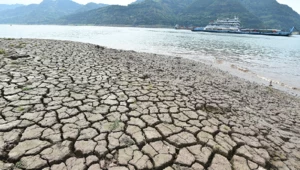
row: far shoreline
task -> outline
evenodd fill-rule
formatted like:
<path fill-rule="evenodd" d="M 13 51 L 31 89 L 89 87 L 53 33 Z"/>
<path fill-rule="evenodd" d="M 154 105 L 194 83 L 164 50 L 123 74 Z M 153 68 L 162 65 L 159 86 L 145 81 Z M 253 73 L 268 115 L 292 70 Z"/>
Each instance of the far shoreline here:
<path fill-rule="evenodd" d="M 169 29 L 174 29 L 175 25 L 173 26 L 156 25 L 136 25 L 138 26 L 130 25 L 104 25 L 88 24 L 14 24 L 4 23 L 0 23 L 0 25 L 8 25 L 12 26 L 16 25 L 27 26 L 58 26 L 93 26 L 98 27 L 114 27 L 119 28 L 117 27 L 123 28 L 121 27 L 127 28 L 125 27 L 132 28 L 152 28 Z"/>

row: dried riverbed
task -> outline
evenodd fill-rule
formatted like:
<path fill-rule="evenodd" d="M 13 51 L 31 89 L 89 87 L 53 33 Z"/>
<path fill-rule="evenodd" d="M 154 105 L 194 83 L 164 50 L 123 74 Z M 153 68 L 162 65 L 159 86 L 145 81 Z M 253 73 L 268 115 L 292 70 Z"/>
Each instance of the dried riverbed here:
<path fill-rule="evenodd" d="M 24 39 L 0 39 L 0 169 L 29 169 L 58 170 L 62 169 L 95 170 L 103 169 L 116 170 L 144 170 L 148 169 L 169 170 L 203 169 L 212 170 L 244 170 L 265 169 L 300 170 L 300 100 L 272 88 L 245 81 L 209 66 L 185 59 L 104 48 L 96 45 L 64 41 Z"/>

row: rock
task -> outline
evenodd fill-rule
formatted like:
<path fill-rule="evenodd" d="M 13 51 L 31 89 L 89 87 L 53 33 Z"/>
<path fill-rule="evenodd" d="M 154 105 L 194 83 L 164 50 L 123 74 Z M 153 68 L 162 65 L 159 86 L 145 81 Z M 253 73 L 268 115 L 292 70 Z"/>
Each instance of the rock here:
<path fill-rule="evenodd" d="M 66 163 L 67 167 L 68 170 L 70 169 L 71 170 L 84 170 L 86 166 L 84 163 L 85 163 L 85 159 L 83 158 L 78 158 L 72 157 L 68 159 L 67 159 Z"/>
<path fill-rule="evenodd" d="M 14 121 L 2 123 L 0 125 L 0 131 L 6 131 L 10 130 L 20 124 L 21 121 L 20 120 L 16 120 Z"/>
<path fill-rule="evenodd" d="M 112 105 L 117 105 L 119 102 L 116 100 L 106 99 L 108 100 L 104 100 L 103 103 L 111 106 Z"/>
<path fill-rule="evenodd" d="M 213 136 L 211 134 L 201 131 L 202 132 L 198 133 L 197 137 L 198 139 L 201 143 L 202 144 L 206 144 L 209 140 L 213 140 Z"/>
<path fill-rule="evenodd" d="M 1 161 L 0 162 L 0 169 L 3 170 L 10 170 L 14 168 L 14 164 L 10 163 L 5 163 Z"/>
<path fill-rule="evenodd" d="M 156 155 L 153 159 L 155 164 L 155 168 L 157 168 L 157 169 L 168 164 L 172 161 L 172 155 L 166 154 L 160 154 Z"/>
<path fill-rule="evenodd" d="M 51 170 L 68 170 L 66 165 L 64 164 L 66 163 L 62 163 L 58 164 L 55 164 L 51 166 Z"/>
<path fill-rule="evenodd" d="M 161 135 L 159 134 L 157 130 L 151 127 L 147 127 L 149 128 L 146 128 L 143 130 L 147 140 L 153 141 L 159 139 L 161 139 Z"/>
<path fill-rule="evenodd" d="M 34 126 L 31 126 L 27 128 L 26 129 L 23 133 L 22 136 L 21 140 L 33 139 L 37 139 L 41 137 L 42 136 L 42 132 L 46 129 L 39 127 L 41 126 L 36 125 L 32 125 Z"/>
<path fill-rule="evenodd" d="M 86 98 L 86 96 L 84 94 L 74 93 L 72 91 L 71 96 L 72 97 L 76 100 L 82 100 Z"/>
<path fill-rule="evenodd" d="M 172 134 L 180 132 L 182 129 L 182 128 L 174 126 L 173 124 L 169 124 L 163 123 L 164 124 L 160 124 L 155 127 L 166 137 L 172 135 Z"/>
<path fill-rule="evenodd" d="M 221 170 L 219 169 L 226 170 L 232 170 L 230 162 L 224 157 L 218 154 L 217 153 L 214 157 L 210 167 L 209 166 L 208 170 Z"/>
<path fill-rule="evenodd" d="M 165 143 L 161 141 L 156 141 L 158 142 L 153 142 L 148 145 L 148 144 L 144 146 L 142 150 L 153 158 L 155 166 L 155 168 L 159 168 L 171 162 L 175 153 L 175 147 L 169 144 Z"/>
<path fill-rule="evenodd" d="M 192 166 L 192 169 L 195 170 L 204 170 L 205 169 L 202 165 L 198 163 L 194 163 Z"/>
<path fill-rule="evenodd" d="M 197 142 L 196 138 L 191 134 L 187 132 L 181 132 L 181 133 L 174 135 L 171 136 L 167 138 L 169 142 L 179 147 L 186 146 L 184 145 L 189 145 Z"/>
<path fill-rule="evenodd" d="M 50 163 L 55 162 L 61 160 L 65 158 L 72 153 L 71 152 L 70 148 L 71 146 L 71 142 L 66 140 L 61 143 L 58 143 L 49 148 L 46 149 L 41 152 L 41 155 L 42 159 L 47 159 Z"/>
<path fill-rule="evenodd" d="M 128 147 L 123 149 L 120 149 L 118 152 L 118 162 L 122 165 L 127 165 L 132 158 L 133 158 L 133 154 L 135 150 L 138 150 L 138 147 L 137 147 L 133 145 L 133 146 Z"/>
<path fill-rule="evenodd" d="M 137 151 L 133 151 L 133 156 L 132 160 L 129 161 L 129 163 L 135 166 L 138 170 L 147 169 L 152 169 L 153 167 L 153 166 L 148 156 L 143 154 L 142 152 L 135 150 Z"/>
<path fill-rule="evenodd" d="M 94 150 L 97 144 L 97 143 L 91 140 L 87 141 L 76 141 L 75 144 L 75 152 L 79 152 L 85 155 L 87 155 L 91 153 L 93 153 Z"/>
<path fill-rule="evenodd" d="M 93 138 L 98 135 L 98 132 L 93 128 L 86 128 L 88 129 L 83 129 L 80 133 L 80 134 L 77 140 L 88 140 Z"/>
<path fill-rule="evenodd" d="M 180 164 L 182 165 L 191 166 L 194 161 L 195 161 L 195 157 L 185 148 L 184 148 L 180 150 L 176 160 L 175 162 Z"/>
<path fill-rule="evenodd" d="M 130 118 L 130 122 L 129 120 L 128 124 L 138 126 L 140 128 L 144 128 L 146 125 L 141 119 L 137 118 Z"/>
<path fill-rule="evenodd" d="M 98 107 L 95 108 L 97 109 L 93 110 L 93 113 L 98 114 L 107 114 L 109 111 L 110 106 L 106 105 L 101 105 Z"/>
<path fill-rule="evenodd" d="M 128 168 L 124 167 L 112 167 L 108 168 L 108 170 L 128 170 Z"/>
<path fill-rule="evenodd" d="M 89 170 L 103 170 L 101 169 L 99 164 L 95 164 L 91 165 L 88 169 Z"/>
<path fill-rule="evenodd" d="M 16 55 L 8 57 L 9 58 L 12 60 L 15 60 L 23 58 L 28 58 L 31 56 L 29 55 L 23 54 L 25 55 Z"/>
<path fill-rule="evenodd" d="M 42 159 L 41 159 L 39 155 L 35 155 L 37 156 L 32 156 L 22 157 L 20 161 L 22 163 L 22 167 L 28 169 L 28 170 L 33 169 L 40 169 L 45 166 L 47 165 L 47 161 L 46 161 Z"/>
<path fill-rule="evenodd" d="M 30 155 L 39 153 L 40 151 L 48 146 L 50 146 L 50 143 L 46 141 L 41 141 L 36 139 L 34 140 L 28 140 L 21 142 L 10 151 L 8 155 L 10 160 L 16 160 L 20 158 L 21 156 L 26 155 Z"/>
<path fill-rule="evenodd" d="M 196 160 L 204 164 L 207 163 L 209 158 L 212 153 L 212 149 L 208 147 L 204 147 L 200 145 L 193 145 L 195 146 L 191 146 L 187 148 L 189 152 L 193 154 L 194 155 Z"/>
<path fill-rule="evenodd" d="M 237 156 L 234 156 L 232 160 L 233 169 L 246 170 L 250 170 L 250 168 L 248 166 L 247 160 L 245 158 Z"/>
<path fill-rule="evenodd" d="M 96 155 L 90 155 L 92 156 L 88 156 L 86 159 L 86 165 L 89 166 L 94 163 L 98 162 L 99 161 L 98 157 L 94 156 Z"/>
<path fill-rule="evenodd" d="M 73 124 L 65 124 L 62 129 L 63 131 L 63 137 L 66 141 L 66 139 L 70 139 L 71 140 L 76 139 L 79 134 L 79 127 L 77 125 Z"/>
<path fill-rule="evenodd" d="M 100 156 L 102 157 L 103 156 L 107 154 L 108 152 L 107 146 L 107 142 L 104 140 L 96 142 L 98 143 L 95 149 L 95 153 Z"/>
<path fill-rule="evenodd" d="M 140 144 L 145 140 L 145 138 L 140 128 L 136 126 L 133 126 L 129 125 L 126 130 L 127 133 L 131 134 L 131 135 L 139 145 Z"/>

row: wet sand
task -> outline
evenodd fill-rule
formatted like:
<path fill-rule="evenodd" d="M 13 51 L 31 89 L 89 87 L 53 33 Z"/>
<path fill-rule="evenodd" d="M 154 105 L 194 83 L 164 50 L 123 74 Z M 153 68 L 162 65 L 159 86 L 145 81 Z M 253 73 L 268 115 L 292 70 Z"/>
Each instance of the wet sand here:
<path fill-rule="evenodd" d="M 199 62 L 184 59 L 151 54 L 105 48 L 97 45 L 65 41 L 26 39 L 0 39 L 0 169 L 41 169 L 45 170 L 74 169 L 144 170 L 149 169 L 182 170 L 189 169 L 226 170 L 274 169 L 300 170 L 300 99 L 275 89 L 244 80 Z"/>

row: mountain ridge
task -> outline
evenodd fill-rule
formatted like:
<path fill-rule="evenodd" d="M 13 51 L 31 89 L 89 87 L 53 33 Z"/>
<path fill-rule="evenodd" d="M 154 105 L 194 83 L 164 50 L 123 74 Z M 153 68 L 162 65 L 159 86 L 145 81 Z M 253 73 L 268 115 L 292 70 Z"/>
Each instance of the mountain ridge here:
<path fill-rule="evenodd" d="M 86 5 L 82 5 L 75 2 L 71 0 L 44 0 L 39 4 L 32 4 L 15 8 L 10 10 L 1 11 L 0 14 L 0 23 L 17 24 L 46 24 L 53 23 L 53 21 L 61 17 L 72 14 L 73 13 L 79 13 L 93 9 L 94 9 L 106 6 L 105 4 L 100 4 L 90 3 Z"/>
<path fill-rule="evenodd" d="M 35 5 L 22 6 L 15 9 L 7 10 L 5 12 L 0 12 L 0 23 L 42 24 L 62 24 L 107 25 L 146 26 L 171 27 L 176 24 L 185 25 L 203 26 L 207 25 L 209 21 L 215 20 L 219 18 L 231 18 L 235 16 L 240 17 L 243 27 L 260 28 L 268 28 L 287 29 L 293 26 L 300 28 L 300 15 L 287 5 L 280 4 L 275 0 L 190 0 L 138 0 L 132 3 L 127 6 L 99 4 L 91 3 L 85 5 L 81 5 L 70 0 L 44 0 L 42 3 Z"/>
<path fill-rule="evenodd" d="M 25 5 L 19 4 L 10 4 L 12 5 L 6 4 L 0 4 L 0 13 L 2 11 L 14 9 L 18 7 L 24 6 Z"/>

